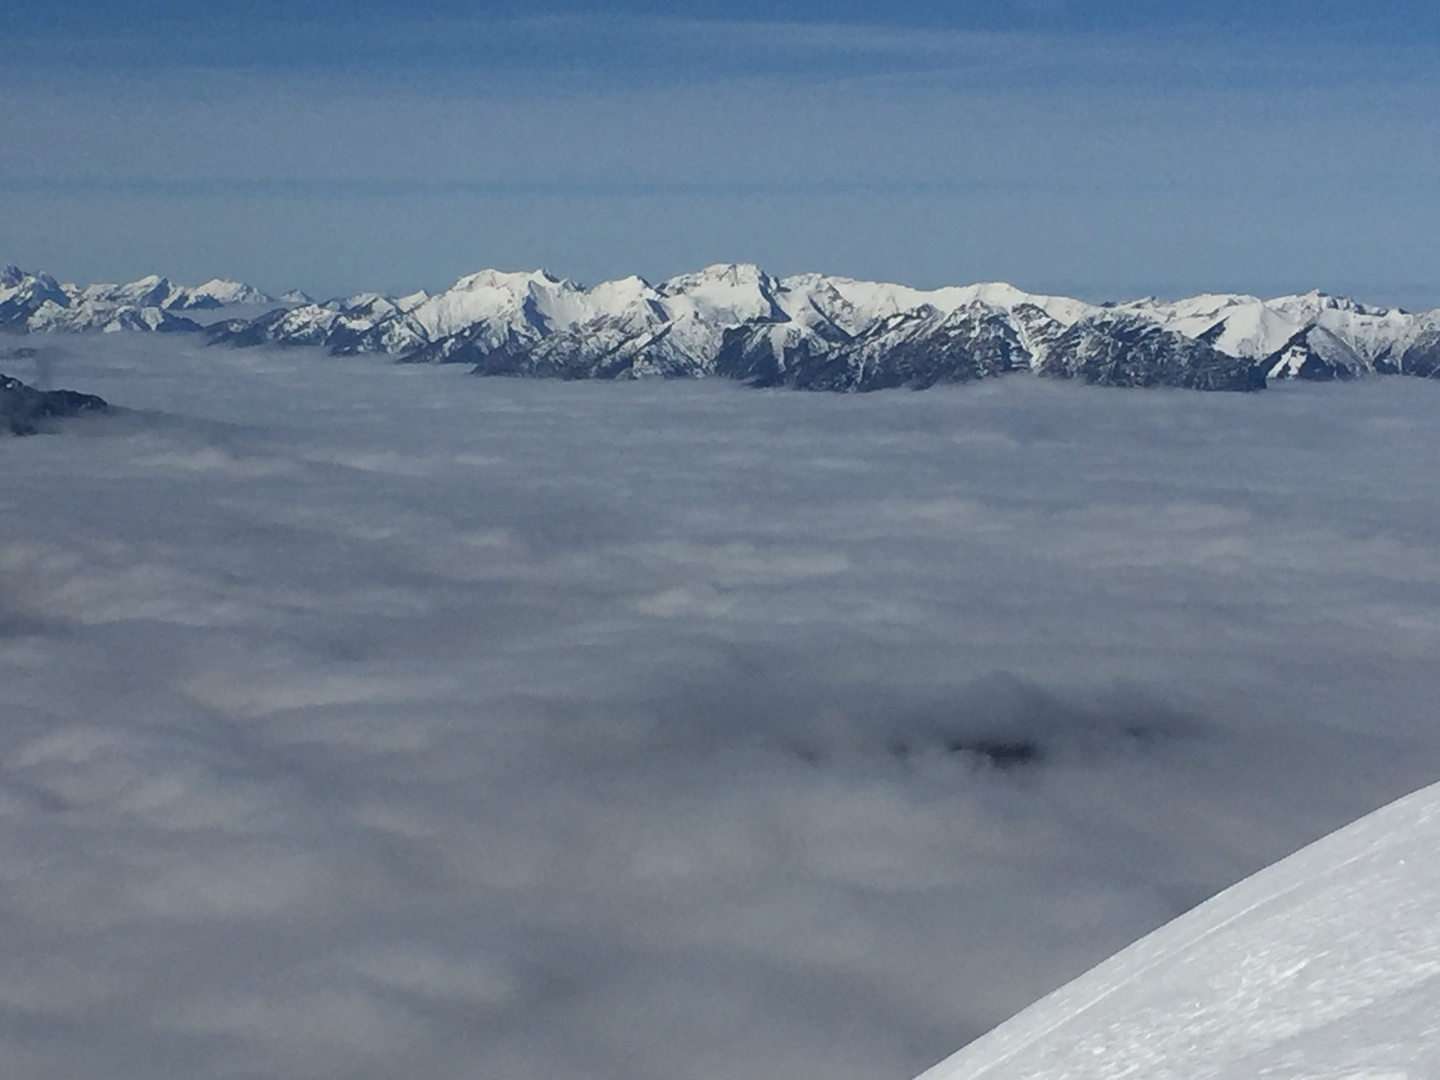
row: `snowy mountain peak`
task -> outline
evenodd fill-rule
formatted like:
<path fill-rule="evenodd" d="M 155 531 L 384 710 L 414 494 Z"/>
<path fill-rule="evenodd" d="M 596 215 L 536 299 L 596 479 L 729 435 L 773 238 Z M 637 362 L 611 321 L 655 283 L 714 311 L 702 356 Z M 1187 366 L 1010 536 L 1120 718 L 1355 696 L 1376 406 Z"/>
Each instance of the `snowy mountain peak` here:
<path fill-rule="evenodd" d="M 408 312 L 431 341 L 464 331 L 477 325 L 501 323 L 547 331 L 583 320 L 588 314 L 582 290 L 569 281 L 557 278 L 546 271 L 514 272 L 486 269 L 460 278 L 447 290 L 425 300 Z"/>
<path fill-rule="evenodd" d="M 597 313 L 616 314 L 639 303 L 658 300 L 661 294 L 646 279 L 633 275 L 628 277 L 600 283 L 590 288 L 587 293 Z"/>
<path fill-rule="evenodd" d="M 1269 378 L 1347 378 L 1371 370 L 1425 374 L 1440 370 L 1440 324 L 1319 295 L 1268 301 L 1242 294 L 1206 294 L 1175 301 L 1148 298 L 1103 307 L 1068 297 L 1029 293 L 1006 281 L 927 289 L 811 273 L 776 279 L 754 264 L 720 263 L 652 285 L 636 275 L 585 288 L 542 271 L 478 270 L 433 297 L 357 298 L 322 313 L 301 309 L 220 335 L 223 341 L 325 344 L 337 352 L 392 351 L 412 362 L 466 363 L 483 373 L 605 378 L 722 373 L 756 383 L 858 389 L 960 380 L 1025 368 L 1056 376 L 1108 383 L 1184 385 L 1210 389 L 1252 389 Z"/>
<path fill-rule="evenodd" d="M 754 319 L 782 319 L 786 316 L 775 300 L 780 283 L 753 264 L 715 264 L 694 273 L 677 276 L 661 284 L 657 289 L 674 317 L 684 316 L 734 324 Z"/>
<path fill-rule="evenodd" d="M 199 328 L 176 312 L 265 303 L 278 305 L 260 318 L 212 320 L 216 341 L 321 345 L 337 353 L 382 352 L 414 362 L 471 362 L 477 370 L 601 378 L 729 372 L 752 381 L 807 382 L 797 366 L 815 369 L 817 385 L 855 389 L 987 375 L 1022 367 L 1067 378 L 1245 389 L 1267 378 L 1344 379 L 1373 373 L 1440 374 L 1440 313 L 1416 315 L 1318 292 L 1268 299 L 1238 293 L 1207 293 L 1172 301 L 1152 297 L 1101 306 L 1065 296 L 1030 293 L 1003 280 L 930 289 L 811 273 L 777 279 L 752 263 L 717 263 L 654 285 L 635 275 L 584 287 L 543 270 L 511 271 L 487 268 L 461 277 L 437 295 L 419 291 L 399 297 L 367 292 L 317 305 L 302 293 L 288 293 L 281 303 L 240 282 L 217 278 L 190 288 L 153 274 L 123 285 L 70 286 L 8 266 L 0 275 L 0 325 L 39 330 Z"/>
<path fill-rule="evenodd" d="M 0 304 L 9 303 L 16 305 L 16 310 L 28 304 L 32 310 L 48 300 L 64 307 L 69 305 L 69 295 L 64 287 L 49 275 L 42 272 L 26 272 L 12 265 L 0 272 Z M 0 316 L 0 325 L 5 325 L 7 320 Z"/>
<path fill-rule="evenodd" d="M 273 302 L 267 295 L 241 282 L 213 279 L 198 287 L 179 286 L 163 276 L 151 274 L 124 284 L 99 283 L 82 286 L 57 283 L 53 277 L 42 272 L 30 273 L 10 265 L 0 276 L 0 326 L 22 327 L 29 330 L 199 329 L 197 324 L 171 312 L 221 308 L 239 304 L 257 304 Z"/>
<path fill-rule="evenodd" d="M 491 267 L 461 277 L 445 292 L 450 293 L 472 292 L 486 290 L 495 290 L 509 292 L 522 292 L 533 287 L 544 289 L 574 287 L 543 269 L 531 271 L 502 271 Z"/>
<path fill-rule="evenodd" d="M 171 303 L 171 307 L 194 308 L 273 303 L 276 299 L 245 283 L 229 279 L 214 278 L 199 286 L 182 290 L 186 299 L 180 303 Z"/>
<path fill-rule="evenodd" d="M 717 263 L 693 272 L 680 275 L 667 280 L 662 287 L 662 291 L 687 291 L 713 284 L 723 287 L 736 288 L 759 287 L 761 283 L 772 279 L 755 264 L 741 263 Z"/>

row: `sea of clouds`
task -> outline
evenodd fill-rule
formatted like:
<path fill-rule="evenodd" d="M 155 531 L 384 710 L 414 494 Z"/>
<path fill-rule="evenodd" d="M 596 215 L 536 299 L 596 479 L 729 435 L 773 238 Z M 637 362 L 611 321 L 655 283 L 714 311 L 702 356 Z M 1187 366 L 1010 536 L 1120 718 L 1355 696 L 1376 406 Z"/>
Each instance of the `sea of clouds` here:
<path fill-rule="evenodd" d="M 512 1080 L 903 1080 L 1116 949 L 1243 875 L 1440 774 L 1440 385 L 1411 380 L 1280 388 L 1256 395 L 1100 390 L 1018 377 L 965 387 L 851 396 L 752 391 L 719 382 L 580 384 L 471 378 L 462 370 L 117 336 L 45 344 L 38 356 L 0 360 L 6 374 L 100 394 L 126 410 L 49 436 L 0 439 L 0 1061 L 16 1080 L 226 1080 L 414 1078 Z"/>

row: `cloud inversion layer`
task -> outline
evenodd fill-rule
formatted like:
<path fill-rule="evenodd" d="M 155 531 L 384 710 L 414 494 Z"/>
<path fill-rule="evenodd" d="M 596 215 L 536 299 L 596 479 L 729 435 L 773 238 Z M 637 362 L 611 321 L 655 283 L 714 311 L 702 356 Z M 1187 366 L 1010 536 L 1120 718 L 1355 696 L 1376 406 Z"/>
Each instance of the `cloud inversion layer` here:
<path fill-rule="evenodd" d="M 1430 384 L 1287 388 L 1255 399 L 1087 390 L 1029 380 L 859 399 L 747 392 L 714 383 L 594 385 L 514 382 L 296 352 L 197 350 L 169 341 L 76 339 L 45 358 L 51 379 L 136 410 L 45 437 L 0 441 L 0 911 L 8 928 L 0 974 L 0 1051 L 24 1077 L 667 1077 L 905 1077 L 1140 933 L 1256 867 L 1435 775 L 1440 753 L 1431 718 L 1440 617 L 1440 491 L 1422 451 L 1438 434 Z"/>

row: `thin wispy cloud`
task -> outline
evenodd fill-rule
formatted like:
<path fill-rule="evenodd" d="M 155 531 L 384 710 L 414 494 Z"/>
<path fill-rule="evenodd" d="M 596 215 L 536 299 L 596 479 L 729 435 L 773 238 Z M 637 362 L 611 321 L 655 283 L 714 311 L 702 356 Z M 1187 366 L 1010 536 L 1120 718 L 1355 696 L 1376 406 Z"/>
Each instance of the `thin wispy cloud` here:
<path fill-rule="evenodd" d="M 1207 86 L 1321 84 L 1427 79 L 1437 42 L 1422 32 L 1399 35 L 1336 34 L 1337 24 L 1313 18 L 1284 27 L 1284 48 L 1274 36 L 1280 29 L 1237 20 L 1156 28 L 1118 20 L 1083 32 L 1053 21 L 1027 26 L 917 26 L 824 18 L 738 19 L 713 10 L 700 17 L 588 11 L 543 15 L 429 14 L 388 10 L 349 18 L 297 17 L 233 20 L 202 13 L 194 20 L 91 28 L 81 20 L 62 30 L 33 23 L 21 28 L 3 55 L 4 68 L 34 76 L 50 69 L 85 78 L 120 72 L 144 79 L 175 73 L 246 71 L 275 77 L 409 84 L 442 94 L 449 85 L 496 94 L 543 95 L 590 85 L 633 87 L 767 78 L 795 82 L 891 78 L 943 78 L 964 87 L 998 92 L 1069 85 L 1179 90 Z"/>

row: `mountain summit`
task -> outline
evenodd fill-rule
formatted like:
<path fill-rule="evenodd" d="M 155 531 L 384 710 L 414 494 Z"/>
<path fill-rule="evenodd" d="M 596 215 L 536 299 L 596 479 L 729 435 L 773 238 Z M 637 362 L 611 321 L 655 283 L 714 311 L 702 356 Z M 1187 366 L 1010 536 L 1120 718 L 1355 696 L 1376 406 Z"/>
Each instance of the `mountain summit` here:
<path fill-rule="evenodd" d="M 27 272 L 13 265 L 0 269 L 0 328 L 28 331 L 200 330 L 200 324 L 174 312 L 214 310 L 239 305 L 268 305 L 276 302 L 274 298 L 244 283 L 216 278 L 198 286 L 181 286 L 155 274 L 124 284 L 63 285 L 44 272 Z"/>
<path fill-rule="evenodd" d="M 585 287 L 548 273 L 483 270 L 464 276 L 443 292 L 395 297 L 372 292 L 318 303 L 293 292 L 283 304 L 241 283 L 216 280 L 188 288 L 154 276 L 124 285 L 63 286 L 49 276 L 8 267 L 0 275 L 0 325 L 23 330 L 201 330 L 200 322 L 176 313 L 211 311 L 220 318 L 205 328 L 214 341 L 238 345 L 321 346 L 336 354 L 382 353 L 408 363 L 465 363 L 478 374 L 592 379 L 722 376 L 757 385 L 854 391 L 900 386 L 921 387 L 1022 371 L 1104 385 L 1168 385 L 1202 389 L 1249 390 L 1277 379 L 1347 379 L 1374 374 L 1440 374 L 1440 310 L 1418 315 L 1315 292 L 1269 299 L 1237 294 L 1206 294 L 1174 301 L 1147 298 L 1109 305 L 1028 293 L 1002 281 L 927 290 L 818 274 L 776 278 L 752 264 L 718 264 L 653 285 L 636 276 Z M 257 318 L 225 310 L 261 303 L 277 305 Z"/>

